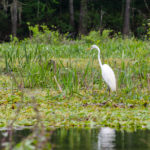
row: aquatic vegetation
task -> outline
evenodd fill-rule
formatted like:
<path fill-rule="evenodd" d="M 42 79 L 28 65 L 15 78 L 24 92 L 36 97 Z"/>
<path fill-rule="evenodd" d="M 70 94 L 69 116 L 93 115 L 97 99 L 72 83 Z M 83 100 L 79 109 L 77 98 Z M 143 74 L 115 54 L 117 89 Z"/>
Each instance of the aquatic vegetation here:
<path fill-rule="evenodd" d="M 15 126 L 33 126 L 37 121 L 34 119 L 35 113 L 31 104 L 32 97 L 34 96 L 40 112 L 42 121 L 46 127 L 51 126 L 59 127 L 62 126 L 70 127 L 75 126 L 79 127 L 108 126 L 118 129 L 133 130 L 144 128 L 149 128 L 150 113 L 149 108 L 150 95 L 148 74 L 150 73 L 150 46 L 148 41 L 141 41 L 134 38 L 128 39 L 123 39 L 119 37 L 109 38 L 106 32 L 102 37 L 93 39 L 93 37 L 98 35 L 94 33 L 91 36 L 83 37 L 79 40 L 74 41 L 65 39 L 66 40 L 52 42 L 51 44 L 40 43 L 34 41 L 33 43 L 29 40 L 0 44 L 0 57 L 2 61 L 0 63 L 1 68 L 0 73 L 0 126 L 3 127 L 8 125 L 8 123 L 15 115 L 18 105 L 22 105 L 21 109 L 15 122 L 14 123 Z M 117 78 L 117 92 L 111 93 L 110 97 L 107 91 L 107 87 L 102 79 L 97 58 L 97 52 L 91 51 L 86 51 L 86 49 L 94 43 L 98 45 L 101 49 L 102 57 L 102 61 L 110 65 L 113 69 Z"/>

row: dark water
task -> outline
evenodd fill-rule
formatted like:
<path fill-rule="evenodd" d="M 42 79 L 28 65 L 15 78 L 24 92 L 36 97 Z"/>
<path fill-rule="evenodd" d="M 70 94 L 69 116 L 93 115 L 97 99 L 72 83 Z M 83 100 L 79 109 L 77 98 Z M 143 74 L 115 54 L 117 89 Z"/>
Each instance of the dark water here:
<path fill-rule="evenodd" d="M 51 137 L 51 142 L 53 146 L 53 150 L 150 150 L 150 131 L 146 130 L 128 133 L 130 132 L 125 132 L 116 131 L 113 129 L 108 128 L 94 129 L 76 129 L 78 128 L 68 129 L 62 128 L 60 129 L 56 129 L 53 133 Z M 23 129 L 25 130 L 16 130 L 13 135 L 13 140 L 17 143 L 32 132 L 28 129 Z M 2 132 L 4 131 L 0 131 L 0 142 L 3 137 Z"/>

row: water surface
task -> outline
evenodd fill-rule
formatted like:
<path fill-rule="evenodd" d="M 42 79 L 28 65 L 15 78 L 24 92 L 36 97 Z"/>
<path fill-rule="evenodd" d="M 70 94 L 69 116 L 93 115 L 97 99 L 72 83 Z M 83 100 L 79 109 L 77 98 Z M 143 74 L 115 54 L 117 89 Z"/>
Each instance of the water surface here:
<path fill-rule="evenodd" d="M 52 143 L 56 144 L 55 145 L 55 150 L 150 150 L 150 131 L 147 130 L 134 132 L 126 132 L 116 131 L 113 129 L 109 128 L 105 127 L 107 128 L 95 129 L 58 129 L 53 133 L 52 138 Z"/>
<path fill-rule="evenodd" d="M 150 131 L 148 130 L 143 130 L 135 132 L 117 131 L 113 129 L 106 127 L 104 128 L 96 129 L 98 128 L 90 129 L 86 129 L 74 128 L 68 129 L 62 128 L 54 130 L 54 131 L 51 136 L 51 140 L 48 142 L 51 142 L 53 146 L 53 150 L 150 150 Z M 24 129 L 22 130 L 15 130 L 13 133 L 13 139 L 15 143 L 21 142 L 20 141 L 31 133 L 31 129 Z M 0 140 L 2 144 L 3 135 L 4 131 L 0 131 Z M 1 150 L 1 145 L 0 148 Z"/>

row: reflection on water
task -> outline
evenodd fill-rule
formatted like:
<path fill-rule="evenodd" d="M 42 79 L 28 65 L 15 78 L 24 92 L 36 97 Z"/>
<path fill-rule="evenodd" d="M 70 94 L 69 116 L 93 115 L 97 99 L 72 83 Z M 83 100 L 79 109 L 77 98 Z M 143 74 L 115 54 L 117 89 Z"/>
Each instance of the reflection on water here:
<path fill-rule="evenodd" d="M 113 129 L 106 127 L 105 128 L 97 129 L 79 129 L 75 128 L 71 129 L 57 129 L 52 136 L 52 142 L 54 145 L 54 150 L 150 150 L 150 132 L 149 130 L 145 130 L 134 132 L 126 132 L 116 131 Z"/>
<path fill-rule="evenodd" d="M 53 146 L 53 150 L 150 150 L 150 131 L 148 130 L 139 131 L 130 133 L 124 131 L 124 132 L 117 131 L 113 129 L 106 127 L 104 127 L 100 129 L 84 129 L 74 128 L 68 129 L 64 128 L 56 129 L 53 133 L 51 137 L 51 142 Z M 26 137 L 31 133 L 31 129 L 26 129 L 22 130 L 15 130 L 13 133 L 13 139 L 15 143 L 17 143 L 24 139 Z M 3 137 L 3 135 L 4 131 L 0 131 L 0 143 L 1 144 Z M 0 145 L 0 149 L 1 149 L 1 145 Z"/>
<path fill-rule="evenodd" d="M 98 135 L 98 150 L 104 150 L 108 149 L 111 150 L 115 150 L 115 136 L 116 138 L 115 130 L 108 127 L 102 127 L 100 130 L 99 134 Z"/>

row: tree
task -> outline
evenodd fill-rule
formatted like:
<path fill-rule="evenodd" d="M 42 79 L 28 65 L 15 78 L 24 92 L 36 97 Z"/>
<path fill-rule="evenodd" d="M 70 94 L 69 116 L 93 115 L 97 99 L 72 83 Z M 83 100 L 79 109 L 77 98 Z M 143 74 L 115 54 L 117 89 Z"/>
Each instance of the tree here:
<path fill-rule="evenodd" d="M 2 0 L 1 3 L 3 7 L 5 14 L 7 15 L 8 4 L 8 0 Z"/>
<path fill-rule="evenodd" d="M 10 4 L 11 16 L 12 29 L 12 33 L 13 37 L 17 36 L 17 27 L 18 15 L 19 17 L 19 21 L 21 24 L 21 19 L 22 7 L 22 3 L 21 3 L 17 0 L 12 0 L 14 1 Z"/>
<path fill-rule="evenodd" d="M 150 10 L 148 4 L 146 0 L 144 0 L 144 3 L 146 8 L 149 13 L 150 13 Z"/>
<path fill-rule="evenodd" d="M 123 35 L 125 36 L 129 36 L 130 28 L 130 6 L 131 0 L 126 0 L 125 8 L 124 17 L 123 31 Z"/>
<path fill-rule="evenodd" d="M 87 34 L 87 0 L 81 0 L 80 5 L 80 11 L 79 26 L 79 32 L 78 30 L 79 34 Z"/>
<path fill-rule="evenodd" d="M 101 7 L 100 18 L 100 35 L 102 35 L 102 28 L 103 16 L 105 13 L 102 9 Z"/>
<path fill-rule="evenodd" d="M 69 0 L 69 4 L 70 18 L 70 23 L 73 29 L 74 29 L 74 13 L 73 0 Z"/>
<path fill-rule="evenodd" d="M 16 36 L 17 32 L 17 0 L 13 0 L 13 3 L 11 5 L 11 15 L 12 29 L 12 35 L 15 36 Z"/>

